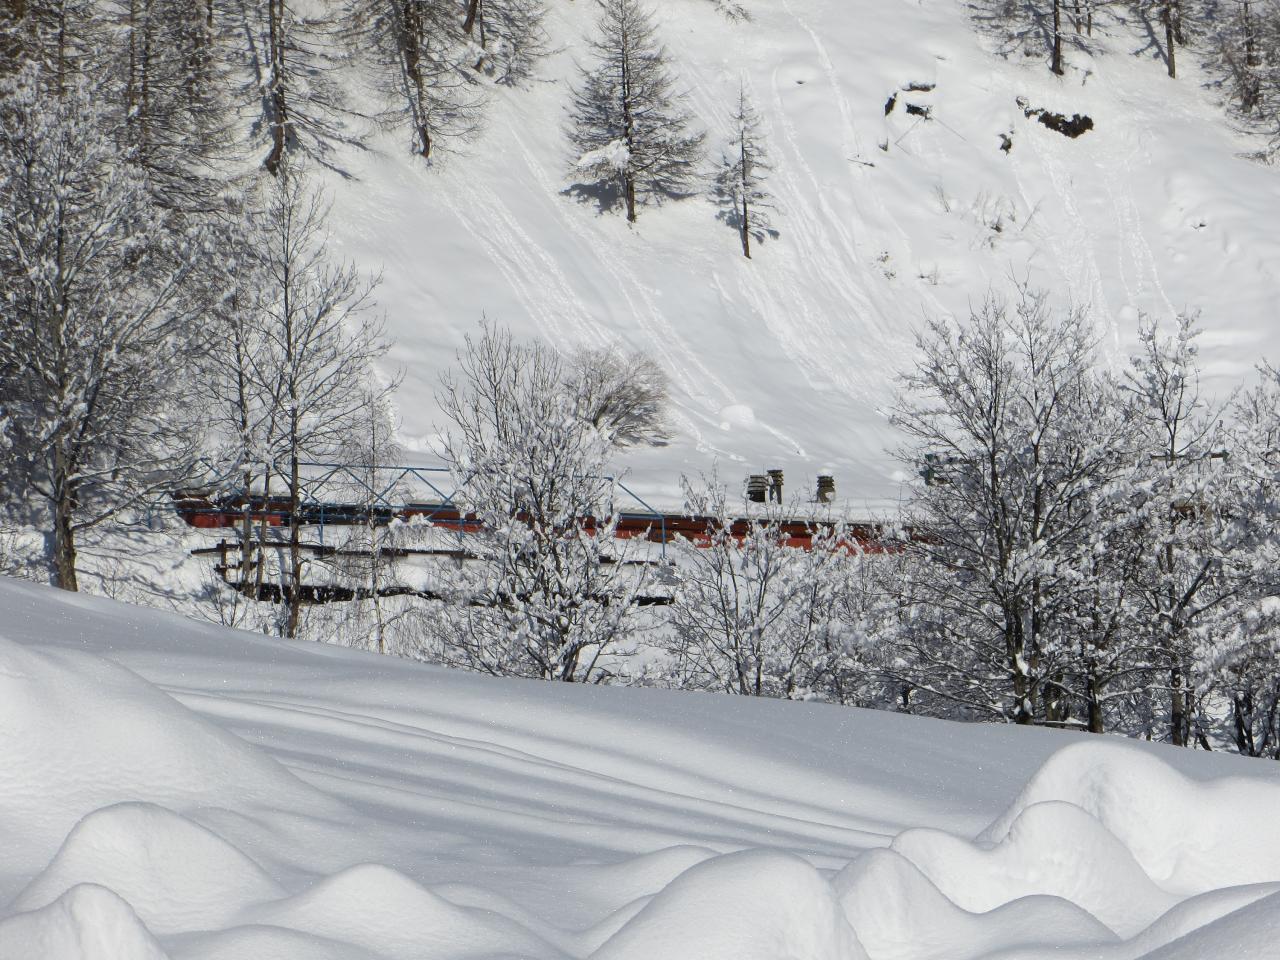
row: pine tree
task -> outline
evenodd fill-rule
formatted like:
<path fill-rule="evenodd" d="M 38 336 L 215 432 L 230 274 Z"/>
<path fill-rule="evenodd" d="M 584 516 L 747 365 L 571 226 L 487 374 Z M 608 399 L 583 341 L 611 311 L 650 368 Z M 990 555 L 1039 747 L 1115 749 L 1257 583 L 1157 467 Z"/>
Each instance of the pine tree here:
<path fill-rule="evenodd" d="M 687 132 L 692 118 L 676 91 L 669 55 L 658 41 L 652 15 L 636 0 L 598 0 L 601 12 L 597 35 L 590 44 L 597 63 L 583 72 L 581 83 L 573 95 L 570 117 L 570 137 L 576 152 L 575 171 L 587 177 L 591 185 L 616 187 L 624 203 L 628 222 L 636 221 L 638 204 L 647 198 L 682 195 L 693 186 L 704 140 L 703 134 Z"/>
<path fill-rule="evenodd" d="M 764 183 L 772 170 L 765 146 L 761 119 L 748 98 L 745 88 L 741 86 L 737 106 L 732 118 L 733 134 L 715 180 L 715 196 L 722 209 L 719 217 L 738 229 L 744 257 L 751 258 L 751 239 L 759 241 L 771 232 L 769 213 L 773 208 L 772 198 Z"/>

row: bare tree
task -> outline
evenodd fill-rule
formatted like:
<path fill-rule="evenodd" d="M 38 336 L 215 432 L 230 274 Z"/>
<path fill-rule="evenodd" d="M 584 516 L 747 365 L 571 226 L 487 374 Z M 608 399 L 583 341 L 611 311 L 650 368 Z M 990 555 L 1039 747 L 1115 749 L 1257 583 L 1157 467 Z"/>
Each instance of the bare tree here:
<path fill-rule="evenodd" d="M 115 515 L 182 472 L 188 459 L 188 426 L 178 399 L 201 342 L 185 287 L 193 260 L 202 255 L 202 239 L 154 204 L 149 186 L 136 167 L 119 162 L 117 130 L 104 109 L 102 91 L 83 78 L 68 84 L 60 98 L 43 94 L 39 67 L 31 67 L 8 82 L 0 101 L 0 240 L 0 385 L 30 487 L 43 498 L 51 515 L 51 552 L 56 583 L 64 589 L 77 590 L 76 534 Z"/>
<path fill-rule="evenodd" d="M 625 354 L 614 348 L 584 349 L 571 354 L 569 374 L 573 382 L 572 388 L 580 400 L 582 414 L 593 426 L 609 435 L 616 446 L 625 447 L 642 445 L 661 446 L 670 438 L 670 426 L 668 422 L 669 388 L 667 376 L 651 358 L 640 352 Z"/>
<path fill-rule="evenodd" d="M 659 42 L 651 13 L 637 0 L 597 0 L 601 13 L 597 36 L 589 43 L 597 64 L 583 71 L 580 85 L 574 90 L 570 113 L 570 137 L 575 150 L 575 170 L 597 186 L 614 186 L 622 196 L 628 221 L 636 221 L 638 204 L 646 197 L 674 196 L 687 192 L 696 180 L 696 168 L 702 154 L 703 134 L 687 132 L 692 118 L 676 91 L 669 55 Z"/>
<path fill-rule="evenodd" d="M 368 318 L 376 280 L 363 279 L 353 266 L 334 264 L 325 253 L 327 208 L 322 197 L 309 189 L 296 165 L 286 161 L 270 185 L 263 220 L 259 271 L 263 279 L 260 322 L 263 341 L 257 390 L 264 392 L 270 409 L 265 447 L 272 472 L 282 474 L 289 502 L 289 586 L 285 636 L 296 637 L 300 618 L 305 565 L 301 542 L 302 461 L 334 455 L 363 420 L 369 403 L 390 388 L 369 392 L 373 362 L 387 350 L 380 324 Z"/>
<path fill-rule="evenodd" d="M 351 528 L 335 565 L 340 576 L 355 587 L 351 614 L 347 619 L 377 652 L 385 654 L 391 647 L 390 639 L 394 629 L 406 612 L 403 602 L 397 602 L 392 595 L 403 592 L 397 574 L 397 550 L 403 523 L 387 516 L 389 505 L 398 501 L 402 495 L 391 468 L 403 459 L 403 452 L 396 438 L 395 424 L 386 391 L 366 388 L 362 416 L 346 449 L 353 462 L 350 468 L 352 499 L 363 511 L 362 522 Z"/>
<path fill-rule="evenodd" d="M 1197 732 L 1197 695 L 1193 663 L 1199 638 L 1224 628 L 1244 585 L 1236 568 L 1244 532 L 1234 518 L 1230 503 L 1233 465 L 1228 458 L 1221 425 L 1224 407 L 1210 403 L 1200 392 L 1194 319 L 1182 316 L 1173 335 L 1162 338 L 1155 324 L 1145 318 L 1140 331 L 1142 351 L 1135 357 L 1127 388 L 1143 433 L 1132 537 L 1143 543 L 1143 562 L 1137 581 L 1136 600 L 1142 610 L 1140 640 L 1146 644 L 1155 670 L 1164 673 L 1167 698 L 1169 739 L 1176 745 L 1190 745 Z"/>
<path fill-rule="evenodd" d="M 900 454 L 905 463 L 926 466 L 908 509 L 908 523 L 928 535 L 910 540 L 906 548 L 920 559 L 913 579 L 903 583 L 902 602 L 913 611 L 900 634 L 907 679 L 923 694 L 957 706 L 963 713 L 1028 723 L 1064 721 L 1063 678 L 1074 669 L 1072 612 L 1081 604 L 1073 563 L 1097 526 L 1089 497 L 1109 482 L 1125 461 L 1124 420 L 1109 414 L 1106 405 L 1114 392 L 1092 372 L 1093 342 L 1087 318 L 1079 310 L 1060 317 L 1051 312 L 1045 295 L 1022 286 L 1012 307 L 991 296 L 958 330 L 945 320 L 930 320 L 919 340 L 920 361 L 905 380 L 893 419 L 912 441 Z"/>
<path fill-rule="evenodd" d="M 706 535 L 697 541 L 681 540 L 675 548 L 673 572 L 676 582 L 665 645 L 671 660 L 672 680 L 676 685 L 742 695 L 799 699 L 828 696 L 834 687 L 848 688 L 851 674 L 841 601 L 855 582 L 850 575 L 857 558 L 850 558 L 839 527 L 815 538 L 810 550 L 787 545 L 782 522 L 794 518 L 776 503 L 750 516 L 747 531 L 736 533 L 722 484 L 714 475 L 697 487 L 684 480 L 687 513 L 707 519 Z"/>
<path fill-rule="evenodd" d="M 447 586 L 453 598 L 438 623 L 446 638 L 445 658 L 472 668 L 499 675 L 514 674 L 566 681 L 599 681 L 616 670 L 636 626 L 635 600 L 645 580 L 644 567 L 630 564 L 624 546 L 612 536 L 618 522 L 611 480 L 604 475 L 612 440 L 590 422 L 559 357 L 543 346 L 516 344 L 508 333 L 486 327 L 478 339 L 468 338 L 456 374 L 445 378 L 439 402 L 451 424 L 445 451 L 459 489 L 458 500 L 472 512 L 480 528 L 466 546 L 473 559 L 454 568 Z"/>

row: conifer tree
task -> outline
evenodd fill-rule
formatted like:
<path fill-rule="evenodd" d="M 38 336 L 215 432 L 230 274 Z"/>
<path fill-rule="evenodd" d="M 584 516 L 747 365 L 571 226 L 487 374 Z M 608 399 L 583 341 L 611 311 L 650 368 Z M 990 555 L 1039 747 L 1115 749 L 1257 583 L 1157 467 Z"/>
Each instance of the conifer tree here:
<path fill-rule="evenodd" d="M 547 51 L 547 38 L 543 27 L 546 11 L 544 0 L 468 0 L 462 28 L 469 40 L 480 49 L 473 66 L 492 75 L 500 82 L 512 84 L 521 82 L 529 77 L 536 62 Z"/>
<path fill-rule="evenodd" d="M 773 206 L 772 199 L 765 186 L 765 180 L 772 170 L 765 147 L 761 121 L 744 88 L 740 88 L 738 103 L 732 119 L 733 133 L 726 152 L 722 157 L 715 183 L 715 196 L 722 209 L 719 217 L 738 229 L 744 257 L 751 258 L 751 239 L 761 240 L 771 229 L 769 213 Z"/>
<path fill-rule="evenodd" d="M 694 182 L 704 139 L 703 134 L 688 132 L 692 118 L 676 88 L 669 55 L 658 39 L 652 15 L 638 0 L 599 0 L 601 14 L 597 35 L 590 43 L 597 64 L 584 70 L 580 86 L 574 91 L 570 119 L 570 135 L 576 154 L 576 170 L 596 186 L 614 186 L 621 195 L 629 222 L 636 221 L 638 204 L 647 198 L 685 194 Z"/>
<path fill-rule="evenodd" d="M 408 125 L 412 131 L 412 150 L 427 159 L 441 140 L 467 135 L 478 127 L 483 98 L 475 82 L 469 49 L 451 6 L 419 0 L 350 0 L 346 17 L 352 49 L 363 51 L 373 70 L 375 87 L 388 105 L 380 118 L 386 126 Z"/>
<path fill-rule="evenodd" d="M 345 119 L 352 113 L 346 95 L 334 76 L 334 69 L 339 59 L 335 24 L 326 16 L 307 16 L 290 0 L 266 0 L 265 64 L 261 66 L 260 82 L 263 102 L 263 126 L 270 139 L 270 148 L 262 166 L 276 176 L 285 162 L 286 153 L 297 150 L 326 162 L 333 143 L 360 143 L 360 138 L 348 128 Z"/>

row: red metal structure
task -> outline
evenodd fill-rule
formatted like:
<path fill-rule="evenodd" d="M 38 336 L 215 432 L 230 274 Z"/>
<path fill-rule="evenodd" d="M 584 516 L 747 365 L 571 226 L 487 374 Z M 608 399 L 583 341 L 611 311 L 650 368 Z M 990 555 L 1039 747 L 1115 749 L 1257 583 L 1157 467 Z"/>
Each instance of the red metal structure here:
<path fill-rule="evenodd" d="M 393 507 L 335 502 L 309 502 L 300 504 L 296 513 L 298 524 L 308 526 L 383 524 L 396 520 L 420 522 L 465 535 L 481 531 L 484 523 L 472 513 L 465 513 L 449 503 L 409 503 Z M 248 518 L 254 525 L 287 526 L 293 513 L 288 497 L 239 496 L 219 497 L 199 491 L 178 491 L 173 494 L 174 507 L 182 519 L 192 527 L 211 530 L 236 528 Z M 620 539 L 641 539 L 664 544 L 679 538 L 704 546 L 726 525 L 730 536 L 739 540 L 767 522 L 764 516 L 731 518 L 725 525 L 716 517 L 659 512 L 621 512 L 613 535 Z M 829 536 L 838 527 L 842 529 L 839 546 L 863 552 L 878 553 L 895 550 L 892 536 L 882 525 L 864 522 L 848 523 L 823 518 L 785 519 L 776 524 L 786 545 L 811 550 L 814 540 Z M 582 530 L 594 532 L 597 519 L 588 515 L 579 520 Z"/>

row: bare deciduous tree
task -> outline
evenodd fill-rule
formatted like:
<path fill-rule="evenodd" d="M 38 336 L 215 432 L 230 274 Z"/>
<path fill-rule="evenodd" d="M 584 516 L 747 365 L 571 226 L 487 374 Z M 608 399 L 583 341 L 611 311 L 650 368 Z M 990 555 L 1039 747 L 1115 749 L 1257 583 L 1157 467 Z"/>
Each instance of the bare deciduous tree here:
<path fill-rule="evenodd" d="M 9 79 L 0 99 L 0 205 L 0 383 L 5 407 L 30 487 L 46 502 L 51 518 L 51 556 L 57 585 L 77 590 L 76 538 L 79 531 L 102 522 L 181 474 L 188 459 L 190 434 L 178 398 L 202 339 L 185 292 L 193 260 L 202 255 L 202 238 L 155 205 L 148 182 L 134 165 L 120 162 L 118 130 L 105 109 L 103 93 L 86 78 L 69 83 L 59 98 L 45 95 L 38 66 Z"/>
<path fill-rule="evenodd" d="M 351 266 L 334 264 L 325 253 L 327 208 L 322 197 L 308 188 L 294 162 L 285 162 L 270 185 L 262 225 L 258 272 L 263 279 L 259 323 L 263 341 L 257 387 L 269 409 L 265 451 L 272 470 L 282 474 L 290 506 L 289 531 L 288 612 L 283 634 L 296 636 L 301 612 L 304 566 L 299 522 L 302 488 L 301 461 L 331 456 L 347 442 L 369 406 L 384 391 L 369 392 L 372 363 L 386 351 L 380 324 L 368 318 L 375 280 L 365 279 Z"/>
<path fill-rule="evenodd" d="M 580 398 L 582 414 L 593 426 L 609 435 L 613 443 L 620 447 L 644 445 L 662 446 L 671 436 L 667 416 L 669 400 L 667 376 L 651 358 L 637 351 L 626 355 L 614 348 L 584 349 L 572 353 L 570 364 L 574 391 Z"/>
<path fill-rule="evenodd" d="M 486 327 L 478 339 L 468 339 L 456 374 L 445 378 L 440 400 L 451 425 L 445 451 L 459 489 L 458 500 L 473 512 L 482 527 L 467 545 L 476 558 L 455 568 L 449 588 L 453 596 L 438 624 L 447 636 L 446 657 L 463 665 L 499 675 L 514 674 L 566 681 L 598 681 L 616 670 L 636 625 L 635 599 L 644 581 L 644 567 L 629 564 L 626 548 L 612 537 L 617 521 L 612 481 L 604 475 L 612 440 L 590 422 L 561 360 L 544 346 L 516 344 L 508 333 Z"/>

